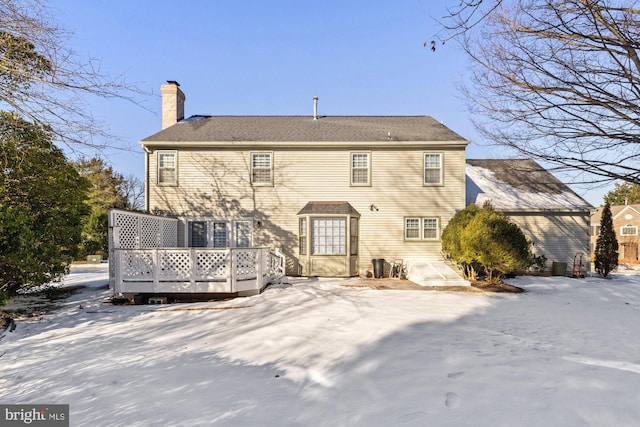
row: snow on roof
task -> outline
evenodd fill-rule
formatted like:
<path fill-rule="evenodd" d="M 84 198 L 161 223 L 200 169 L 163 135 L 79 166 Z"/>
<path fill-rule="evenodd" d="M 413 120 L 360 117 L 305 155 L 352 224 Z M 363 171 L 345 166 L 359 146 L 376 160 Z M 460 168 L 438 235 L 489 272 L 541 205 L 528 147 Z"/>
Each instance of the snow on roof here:
<path fill-rule="evenodd" d="M 592 206 L 555 177 L 532 160 L 528 159 L 504 159 L 500 160 L 467 160 L 466 171 L 466 204 L 475 203 L 480 205 L 489 200 L 496 209 L 507 211 L 540 210 L 546 211 L 553 210 L 590 210 Z"/>

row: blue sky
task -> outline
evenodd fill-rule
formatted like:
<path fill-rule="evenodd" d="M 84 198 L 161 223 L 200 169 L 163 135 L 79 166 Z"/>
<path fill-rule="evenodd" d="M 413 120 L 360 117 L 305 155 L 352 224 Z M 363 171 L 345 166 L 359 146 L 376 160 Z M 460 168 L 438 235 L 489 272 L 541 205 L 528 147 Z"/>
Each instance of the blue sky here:
<path fill-rule="evenodd" d="M 435 21 L 457 0 L 317 1 L 292 0 L 176 1 L 116 0 L 103 1 L 49 0 L 49 9 L 60 25 L 74 33 L 68 43 L 82 57 L 99 59 L 102 72 L 121 77 L 154 95 L 138 98 L 145 109 L 120 100 L 89 100 L 93 114 L 121 139 L 119 145 L 129 150 L 106 153 L 116 171 L 142 177 L 144 164 L 138 141 L 161 129 L 159 87 L 167 80 L 177 80 L 186 95 L 185 114 L 256 115 L 311 115 L 313 111 L 312 97 L 319 96 L 319 115 L 430 115 L 472 142 L 467 151 L 467 158 L 501 158 L 511 154 L 487 145 L 475 132 L 456 85 L 464 78 L 466 61 L 453 42 L 433 52 L 423 46 L 439 29 Z M 594 205 L 600 204 L 604 190 L 586 191 L 573 188 Z"/>

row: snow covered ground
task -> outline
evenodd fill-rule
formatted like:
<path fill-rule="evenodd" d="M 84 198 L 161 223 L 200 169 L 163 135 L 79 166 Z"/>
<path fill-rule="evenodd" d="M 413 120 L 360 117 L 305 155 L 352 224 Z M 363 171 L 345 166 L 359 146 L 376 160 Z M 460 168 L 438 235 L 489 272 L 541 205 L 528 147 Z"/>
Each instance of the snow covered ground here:
<path fill-rule="evenodd" d="M 640 275 L 615 275 L 613 280 L 527 277 L 509 281 L 528 290 L 523 294 L 489 294 L 377 290 L 341 286 L 349 280 L 291 279 L 292 285 L 278 285 L 255 297 L 196 304 L 113 306 L 104 303 L 108 298 L 106 270 L 76 270 L 68 277 L 67 284 L 87 283 L 89 287 L 67 299 L 59 310 L 39 318 L 18 321 L 16 330 L 0 340 L 0 403 L 69 403 L 72 426 L 505 426 L 638 426 L 640 415 Z"/>

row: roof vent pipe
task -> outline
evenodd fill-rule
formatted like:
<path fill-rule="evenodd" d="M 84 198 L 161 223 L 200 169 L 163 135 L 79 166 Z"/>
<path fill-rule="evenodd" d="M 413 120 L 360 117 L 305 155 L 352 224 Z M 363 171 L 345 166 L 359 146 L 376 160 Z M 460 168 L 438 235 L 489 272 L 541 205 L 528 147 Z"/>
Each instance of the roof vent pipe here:
<path fill-rule="evenodd" d="M 316 95 L 313 99 L 314 103 L 314 106 L 313 119 L 316 120 L 318 119 L 317 113 L 318 103 L 318 98 Z"/>

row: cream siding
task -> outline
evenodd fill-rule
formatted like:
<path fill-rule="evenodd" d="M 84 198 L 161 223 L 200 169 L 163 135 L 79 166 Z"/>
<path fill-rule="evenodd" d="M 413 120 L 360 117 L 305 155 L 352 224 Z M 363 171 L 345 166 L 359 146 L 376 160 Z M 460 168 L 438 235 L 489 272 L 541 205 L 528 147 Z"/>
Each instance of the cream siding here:
<path fill-rule="evenodd" d="M 360 213 L 359 250 L 360 268 L 371 269 L 371 258 L 394 259 L 420 257 L 436 258 L 440 256 L 440 241 L 405 241 L 404 236 L 404 217 L 439 217 L 441 232 L 456 211 L 465 208 L 465 158 L 464 145 L 448 148 L 425 143 L 423 147 L 383 148 L 360 144 L 356 147 L 328 148 L 323 143 L 311 148 L 295 148 L 277 149 L 273 143 L 268 150 L 273 153 L 274 186 L 250 186 L 250 151 L 263 151 L 260 146 L 245 147 L 241 150 L 221 149 L 178 149 L 178 187 L 157 186 L 157 158 L 155 150 L 149 154 L 149 211 L 184 217 L 202 216 L 228 218 L 243 218 L 252 217 L 263 225 L 254 230 L 254 246 L 281 246 L 292 261 L 288 273 L 296 273 L 295 260 L 298 256 L 298 211 L 309 201 L 347 201 Z M 443 153 L 444 183 L 440 186 L 423 186 L 423 154 L 430 151 Z M 352 186 L 350 182 L 351 155 L 355 151 L 370 151 L 371 186 Z M 370 210 L 372 204 L 378 209 Z"/>
<path fill-rule="evenodd" d="M 584 213 L 526 213 L 520 213 L 506 212 L 510 217 L 532 241 L 535 255 L 544 255 L 548 258 L 549 268 L 552 262 L 566 262 L 570 271 L 576 254 L 581 253 L 583 257 L 583 263 L 586 267 L 590 263 L 589 233 L 589 213 L 585 211 Z"/>

